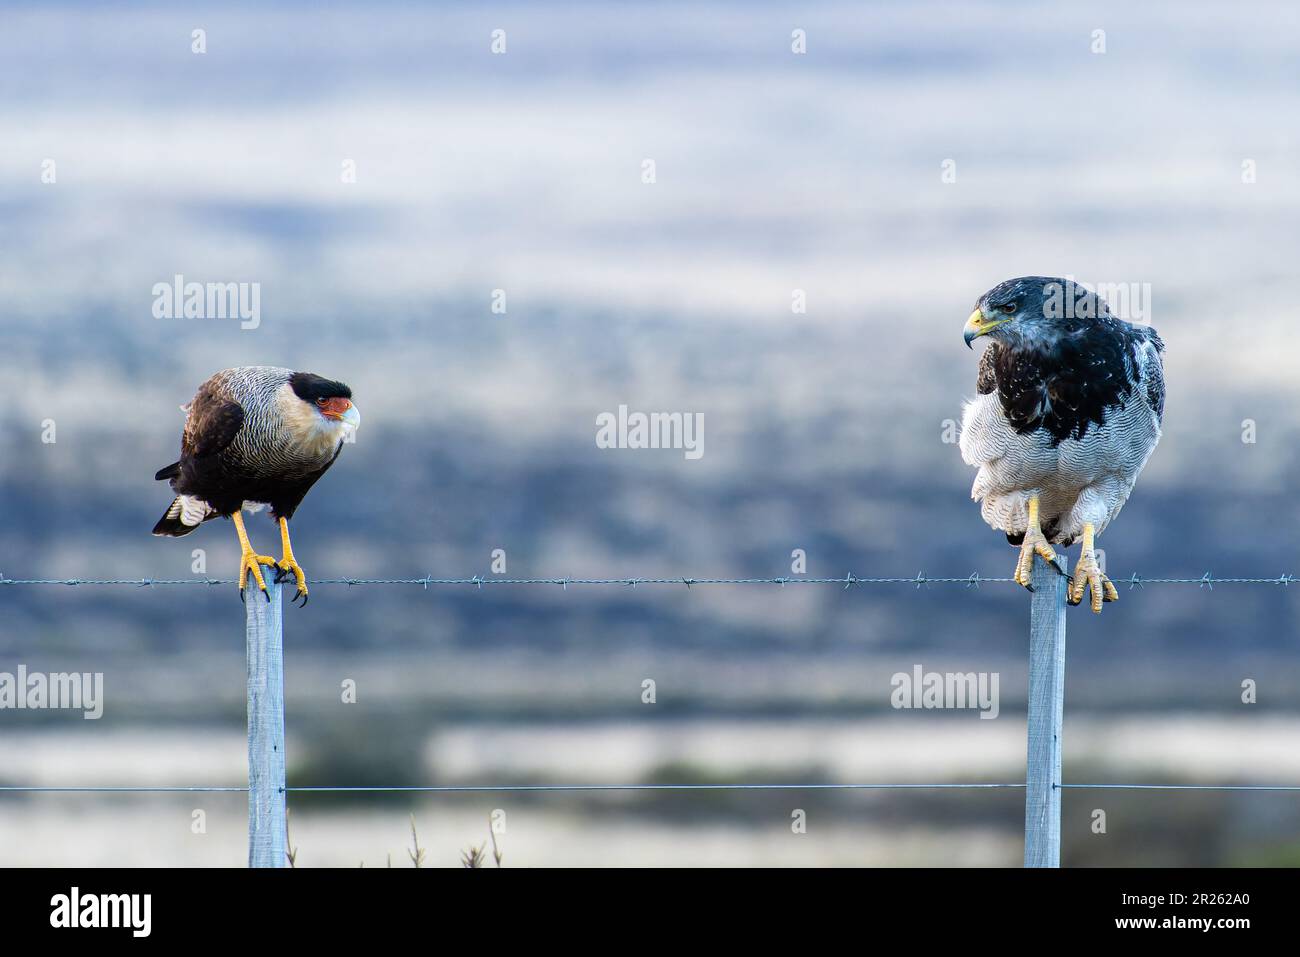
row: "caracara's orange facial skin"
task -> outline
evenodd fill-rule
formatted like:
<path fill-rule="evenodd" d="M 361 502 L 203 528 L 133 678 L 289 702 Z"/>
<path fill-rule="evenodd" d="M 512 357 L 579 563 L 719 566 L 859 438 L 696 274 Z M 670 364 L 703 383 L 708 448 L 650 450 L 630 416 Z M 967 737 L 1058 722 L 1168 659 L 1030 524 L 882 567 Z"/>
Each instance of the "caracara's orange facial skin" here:
<path fill-rule="evenodd" d="M 342 418 L 352 406 L 351 400 L 341 397 L 335 397 L 316 401 L 322 415 L 334 419 Z"/>

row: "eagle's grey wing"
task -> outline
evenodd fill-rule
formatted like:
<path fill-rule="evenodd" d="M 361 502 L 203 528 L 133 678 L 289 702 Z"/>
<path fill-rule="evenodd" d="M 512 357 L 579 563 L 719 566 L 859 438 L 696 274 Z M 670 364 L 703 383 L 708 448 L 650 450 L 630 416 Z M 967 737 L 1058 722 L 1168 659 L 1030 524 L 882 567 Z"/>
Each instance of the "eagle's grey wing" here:
<path fill-rule="evenodd" d="M 977 394 L 985 395 L 995 392 L 997 385 L 996 381 L 995 362 L 1001 347 L 994 341 L 982 352 L 978 367 L 976 384 Z"/>
<path fill-rule="evenodd" d="M 1152 330 L 1148 330 L 1149 336 L 1136 348 L 1136 360 L 1138 368 L 1139 382 L 1142 385 L 1146 402 L 1153 412 L 1158 425 L 1162 423 L 1165 400 L 1165 385 L 1160 354 L 1164 344 Z"/>

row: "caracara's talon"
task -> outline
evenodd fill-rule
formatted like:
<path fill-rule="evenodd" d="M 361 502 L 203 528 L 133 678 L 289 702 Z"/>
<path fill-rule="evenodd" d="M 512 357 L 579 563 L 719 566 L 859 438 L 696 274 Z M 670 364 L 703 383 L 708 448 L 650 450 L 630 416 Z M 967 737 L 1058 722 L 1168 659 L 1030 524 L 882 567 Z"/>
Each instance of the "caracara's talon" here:
<path fill-rule="evenodd" d="M 279 582 L 288 581 L 291 576 L 296 584 L 295 593 L 291 602 L 295 602 L 299 597 L 304 598 L 301 607 L 305 607 L 308 589 L 304 572 L 290 553 L 276 564 L 277 569 L 275 581 Z"/>
<path fill-rule="evenodd" d="M 240 586 L 241 601 L 243 601 L 249 575 L 252 576 L 257 586 L 268 602 L 271 600 L 261 568 L 262 565 L 273 566 L 277 564 L 275 559 L 269 556 L 258 555 L 250 550 L 241 553 L 239 582 Z"/>
<path fill-rule="evenodd" d="M 307 590 L 304 588 L 296 591 L 290 600 L 292 604 L 298 604 L 298 599 L 302 599 L 301 604 L 297 607 L 305 607 L 309 596 Z"/>

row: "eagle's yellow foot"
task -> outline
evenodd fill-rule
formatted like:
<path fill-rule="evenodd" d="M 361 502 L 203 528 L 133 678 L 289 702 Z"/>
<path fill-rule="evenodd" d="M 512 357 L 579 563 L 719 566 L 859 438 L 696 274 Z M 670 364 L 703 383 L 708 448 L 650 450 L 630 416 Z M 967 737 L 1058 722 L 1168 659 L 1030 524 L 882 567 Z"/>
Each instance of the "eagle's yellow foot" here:
<path fill-rule="evenodd" d="M 262 592 L 267 601 L 270 602 L 270 595 L 260 565 L 276 566 L 276 560 L 270 556 L 258 555 L 250 548 L 241 552 L 239 580 L 241 602 L 245 597 L 245 588 L 248 576 L 251 573 L 258 589 Z"/>
<path fill-rule="evenodd" d="M 1029 501 L 1029 513 L 1028 526 L 1021 544 L 1021 550 L 1014 576 L 1014 581 L 1032 591 L 1032 567 L 1035 553 L 1050 563 L 1055 560 L 1056 554 L 1041 529 L 1038 516 L 1039 506 L 1038 497 L 1034 496 Z"/>
<path fill-rule="evenodd" d="M 1017 564 L 1014 579 L 1018 583 L 1032 590 L 1032 566 L 1035 553 L 1050 563 L 1055 560 L 1056 556 L 1055 552 L 1040 529 L 1035 526 L 1026 532 Z"/>
<path fill-rule="evenodd" d="M 1084 529 L 1082 552 L 1071 579 L 1067 598 L 1071 605 L 1081 604 L 1086 586 L 1090 590 L 1090 609 L 1095 613 L 1101 613 L 1103 601 L 1117 601 L 1119 597 L 1117 590 L 1109 578 L 1102 573 L 1096 558 L 1094 547 L 1094 531 L 1092 523 L 1086 523 Z"/>
<path fill-rule="evenodd" d="M 302 599 L 301 607 L 305 607 L 308 600 L 308 589 L 304 572 L 296 561 L 293 553 L 286 519 L 280 517 L 279 522 L 282 536 L 283 556 L 282 560 L 276 564 L 277 568 L 276 581 L 281 582 L 286 580 L 291 573 L 296 585 L 296 590 L 291 602 L 296 602 L 298 598 Z"/>

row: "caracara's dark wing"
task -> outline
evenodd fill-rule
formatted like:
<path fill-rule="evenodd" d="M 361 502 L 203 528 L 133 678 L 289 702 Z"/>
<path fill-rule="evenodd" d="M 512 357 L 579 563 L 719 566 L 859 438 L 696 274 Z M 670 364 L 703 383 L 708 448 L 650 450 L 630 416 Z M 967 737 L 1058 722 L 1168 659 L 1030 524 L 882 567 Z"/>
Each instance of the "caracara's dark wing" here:
<path fill-rule="evenodd" d="M 187 418 L 182 437 L 181 459 L 156 473 L 155 480 L 169 480 L 173 490 L 179 493 L 153 529 L 153 535 L 184 536 L 203 522 L 215 517 L 220 513 L 205 498 L 190 494 L 211 475 L 219 475 L 221 471 L 219 456 L 233 441 L 243 425 L 244 411 L 238 403 L 221 395 L 210 383 L 205 383 L 185 410 Z"/>
<path fill-rule="evenodd" d="M 243 424 L 245 411 L 238 403 L 221 395 L 212 385 L 205 383 L 188 406 L 184 407 L 187 417 L 182 437 L 182 456 L 180 460 L 158 471 L 155 476 L 156 480 L 176 480 L 187 473 L 191 475 L 203 470 L 212 462 L 212 458 L 230 446 Z M 171 485 L 179 491 L 176 481 L 172 481 Z"/>
<path fill-rule="evenodd" d="M 210 386 L 204 385 L 196 395 L 190 406 L 182 440 L 182 457 L 206 458 L 220 452 L 229 446 L 244 423 L 244 411 L 240 404 L 221 395 Z"/>

